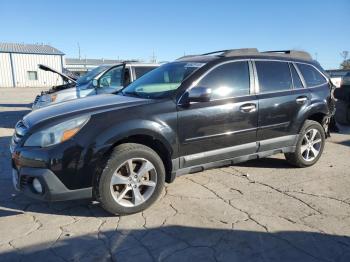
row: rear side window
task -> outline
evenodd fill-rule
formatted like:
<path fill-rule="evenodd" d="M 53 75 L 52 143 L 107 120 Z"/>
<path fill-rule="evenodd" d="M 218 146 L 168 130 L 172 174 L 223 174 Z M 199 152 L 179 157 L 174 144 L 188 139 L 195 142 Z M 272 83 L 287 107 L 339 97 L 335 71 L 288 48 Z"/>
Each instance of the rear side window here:
<path fill-rule="evenodd" d="M 152 66 L 145 67 L 139 66 L 141 67 L 136 67 L 134 68 L 136 77 L 136 79 L 139 78 L 150 71 L 156 68 L 157 67 L 150 67 Z"/>
<path fill-rule="evenodd" d="M 290 66 L 292 74 L 294 88 L 297 89 L 304 88 L 304 87 L 298 73 L 297 72 L 293 64 L 290 64 Z"/>
<path fill-rule="evenodd" d="M 308 87 L 312 87 L 324 84 L 328 81 L 320 74 L 321 73 L 317 70 L 312 66 L 304 64 L 300 64 L 298 63 L 297 65 Z"/>
<path fill-rule="evenodd" d="M 290 73 L 289 65 L 287 62 L 269 61 L 255 61 L 259 83 L 261 93 L 272 92 L 287 90 L 291 89 L 292 85 L 292 81 Z"/>
<path fill-rule="evenodd" d="M 215 99 L 225 98 L 238 96 L 249 95 L 250 91 L 250 87 L 249 72 L 248 62 L 233 62 L 224 64 L 217 67 L 211 71 L 198 82 L 197 86 L 212 88 L 212 98 Z"/>

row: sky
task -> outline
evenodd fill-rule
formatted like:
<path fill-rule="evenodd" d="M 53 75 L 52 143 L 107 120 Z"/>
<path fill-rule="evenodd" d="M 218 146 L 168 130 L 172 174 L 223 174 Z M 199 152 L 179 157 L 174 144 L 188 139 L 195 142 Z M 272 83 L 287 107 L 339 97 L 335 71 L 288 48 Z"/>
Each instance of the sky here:
<path fill-rule="evenodd" d="M 78 44 L 80 44 L 81 58 L 130 59 L 140 59 L 148 61 L 155 55 L 158 61 L 171 61 L 185 54 L 196 54 L 225 49 L 256 47 L 261 51 L 298 49 L 307 51 L 327 69 L 338 68 L 342 60 L 340 53 L 345 50 L 350 51 L 350 0 L 292 0 L 238 1 L 230 0 L 143 0 L 122 1 L 114 0 L 83 1 L 7 0 L 0 0 L 0 42 L 31 43 L 39 43 L 50 44 L 65 53 L 67 57 L 79 57 Z"/>

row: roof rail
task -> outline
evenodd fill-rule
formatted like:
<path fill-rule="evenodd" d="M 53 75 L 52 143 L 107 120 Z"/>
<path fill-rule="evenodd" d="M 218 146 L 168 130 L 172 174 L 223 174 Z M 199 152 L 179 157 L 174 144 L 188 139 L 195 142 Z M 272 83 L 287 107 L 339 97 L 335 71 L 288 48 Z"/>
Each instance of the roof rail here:
<path fill-rule="evenodd" d="M 211 55 L 219 53 L 223 53 L 228 51 L 230 50 L 218 50 L 220 51 L 215 51 L 207 53 L 200 54 L 188 55 L 183 56 L 175 60 L 179 60 L 192 57 L 201 56 Z"/>
<path fill-rule="evenodd" d="M 313 60 L 311 56 L 308 52 L 304 51 L 294 50 L 277 50 L 273 51 L 265 51 L 260 53 L 271 54 L 273 54 L 285 56 L 307 60 Z"/>
<path fill-rule="evenodd" d="M 218 56 L 228 57 L 230 56 L 249 55 L 255 55 L 259 54 L 259 51 L 255 48 L 245 48 L 241 49 L 232 49 L 220 50 L 206 53 L 194 55 L 189 55 L 183 56 L 175 60 L 179 60 L 192 57 L 200 56 L 204 56 L 222 53 L 222 54 Z"/>
<path fill-rule="evenodd" d="M 259 55 L 259 52 L 257 48 L 244 48 L 240 49 L 236 49 L 226 50 L 227 51 L 223 53 L 222 56 L 227 57 L 235 56 L 250 55 Z"/>
<path fill-rule="evenodd" d="M 210 55 L 218 53 L 224 53 L 230 50 L 218 50 L 220 51 L 215 51 L 207 53 L 201 54 L 201 56 Z"/>
<path fill-rule="evenodd" d="M 187 55 L 180 57 L 175 60 L 179 60 L 192 57 L 201 56 L 199 55 Z"/>
<path fill-rule="evenodd" d="M 216 51 L 202 54 L 198 55 L 187 55 L 179 58 L 176 60 L 179 60 L 192 57 L 201 56 L 211 55 L 221 53 L 221 54 L 217 56 L 226 57 L 241 56 L 252 55 L 259 56 L 266 55 L 270 55 L 282 57 L 288 57 L 306 60 L 313 60 L 311 56 L 308 52 L 295 50 L 283 50 L 269 51 L 259 52 L 257 48 L 243 48 L 241 49 L 232 49 Z"/>

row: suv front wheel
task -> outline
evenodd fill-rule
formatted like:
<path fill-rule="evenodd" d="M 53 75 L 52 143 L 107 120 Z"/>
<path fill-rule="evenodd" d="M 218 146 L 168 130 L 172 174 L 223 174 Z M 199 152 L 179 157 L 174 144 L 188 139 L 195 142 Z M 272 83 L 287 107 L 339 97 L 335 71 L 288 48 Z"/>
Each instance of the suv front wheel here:
<path fill-rule="evenodd" d="M 101 175 L 96 186 L 97 195 L 97 199 L 102 205 L 104 209 L 113 214 L 124 215 L 136 213 L 148 208 L 151 204 L 155 202 L 161 193 L 164 186 L 165 176 L 165 169 L 162 161 L 156 152 L 150 148 L 140 144 L 126 143 L 118 146 L 114 149 L 108 161 L 106 166 Z"/>
<path fill-rule="evenodd" d="M 291 153 L 286 153 L 285 156 L 288 162 L 295 166 L 300 167 L 306 167 L 314 165 L 319 159 L 323 151 L 325 143 L 325 133 L 324 129 L 318 122 L 310 120 L 306 120 L 301 130 L 297 144 L 295 152 Z"/>

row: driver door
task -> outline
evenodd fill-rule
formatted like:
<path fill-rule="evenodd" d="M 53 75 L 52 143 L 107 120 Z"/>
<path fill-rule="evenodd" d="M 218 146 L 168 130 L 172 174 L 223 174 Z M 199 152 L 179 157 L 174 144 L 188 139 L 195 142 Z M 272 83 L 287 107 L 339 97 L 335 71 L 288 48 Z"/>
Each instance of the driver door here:
<path fill-rule="evenodd" d="M 123 88 L 124 78 L 125 80 L 125 74 L 130 74 L 130 70 L 125 70 L 127 69 L 124 65 L 120 65 L 111 69 L 99 78 L 99 86 L 97 89 L 97 94 L 108 94 L 115 93 L 119 91 Z"/>
<path fill-rule="evenodd" d="M 256 141 L 258 109 L 258 104 L 253 85 L 254 84 L 253 77 L 251 70 L 251 65 L 249 61 L 233 61 L 215 67 L 204 76 L 193 89 L 198 88 L 210 89 L 211 96 L 209 101 L 201 102 L 191 102 L 178 105 L 178 120 L 179 152 L 182 157 L 181 163 L 181 167 L 187 167 L 234 158 L 240 156 L 245 156 L 255 153 L 257 149 Z"/>

